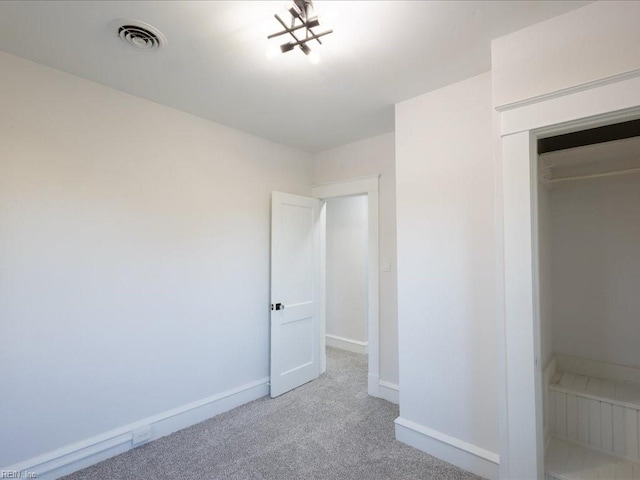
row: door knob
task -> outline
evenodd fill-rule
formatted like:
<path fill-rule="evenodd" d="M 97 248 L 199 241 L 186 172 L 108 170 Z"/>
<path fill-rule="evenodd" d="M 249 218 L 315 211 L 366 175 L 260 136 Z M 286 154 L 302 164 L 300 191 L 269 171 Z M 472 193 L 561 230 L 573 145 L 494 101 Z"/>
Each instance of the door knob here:
<path fill-rule="evenodd" d="M 285 308 L 284 304 L 280 303 L 276 303 L 274 308 L 274 304 L 271 304 L 271 310 L 283 310 Z"/>

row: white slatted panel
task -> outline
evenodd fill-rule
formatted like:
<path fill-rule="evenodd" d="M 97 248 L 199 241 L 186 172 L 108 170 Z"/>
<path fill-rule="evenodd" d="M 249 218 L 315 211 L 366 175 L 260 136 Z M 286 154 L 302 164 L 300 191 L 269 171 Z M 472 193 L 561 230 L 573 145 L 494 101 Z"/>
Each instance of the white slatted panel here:
<path fill-rule="evenodd" d="M 590 475 L 585 474 L 584 478 L 601 478 L 629 478 L 629 471 L 638 464 L 638 480 L 640 480 L 640 404 L 635 409 L 633 405 L 640 401 L 640 386 L 631 384 L 567 373 L 561 373 L 555 380 L 559 383 L 549 384 L 546 394 L 548 429 L 554 436 L 564 438 L 582 445 L 588 445 L 633 460 L 633 463 L 620 463 L 622 470 L 618 471 L 615 463 L 604 465 L 601 459 L 596 461 L 597 470 L 590 470 Z M 553 473 L 561 476 L 568 470 L 585 470 L 577 467 L 578 459 L 573 457 L 568 453 L 561 451 L 558 458 L 552 462 L 557 465 Z"/>
<path fill-rule="evenodd" d="M 613 451 L 621 455 L 625 455 L 625 421 L 624 408 L 617 405 L 613 405 L 612 408 L 613 430 Z"/>
<path fill-rule="evenodd" d="M 612 404 L 605 402 L 600 402 L 601 410 L 601 438 L 602 444 L 601 448 L 607 451 L 613 451 L 613 423 Z"/>
<path fill-rule="evenodd" d="M 578 403 L 576 395 L 567 394 L 566 399 L 566 407 L 567 429 L 567 438 L 571 440 L 578 441 Z"/>
<path fill-rule="evenodd" d="M 555 431 L 558 436 L 566 437 L 567 433 L 566 408 L 566 394 L 561 392 L 556 392 L 555 397 Z"/>
<path fill-rule="evenodd" d="M 582 397 L 578 397 L 578 441 L 584 444 L 589 444 L 589 399 Z"/>
<path fill-rule="evenodd" d="M 590 399 L 589 402 L 589 444 L 594 446 L 600 448 L 602 444 L 601 439 L 601 418 L 600 403 L 599 401 Z"/>

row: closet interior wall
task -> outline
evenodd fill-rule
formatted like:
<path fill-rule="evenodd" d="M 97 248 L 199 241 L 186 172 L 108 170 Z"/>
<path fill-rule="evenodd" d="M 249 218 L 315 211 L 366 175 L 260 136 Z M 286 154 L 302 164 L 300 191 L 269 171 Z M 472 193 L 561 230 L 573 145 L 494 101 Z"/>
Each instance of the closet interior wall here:
<path fill-rule="evenodd" d="M 538 266 L 540 341 L 543 373 L 546 479 L 556 479 L 609 478 L 640 478 L 640 452 L 640 298 L 640 137 L 539 155 L 538 212 Z"/>
<path fill-rule="evenodd" d="M 640 350 L 637 346 L 640 330 L 640 136 L 629 139 L 556 152 L 540 156 L 541 171 L 538 192 L 538 212 L 541 346 L 543 365 L 547 365 L 554 354 L 569 355 L 604 362 L 640 368 Z"/>

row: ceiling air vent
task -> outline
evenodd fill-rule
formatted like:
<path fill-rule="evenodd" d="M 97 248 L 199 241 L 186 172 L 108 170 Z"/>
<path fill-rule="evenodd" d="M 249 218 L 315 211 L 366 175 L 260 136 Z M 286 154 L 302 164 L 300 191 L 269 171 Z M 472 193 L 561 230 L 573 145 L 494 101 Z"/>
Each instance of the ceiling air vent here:
<path fill-rule="evenodd" d="M 165 46 L 167 42 L 165 36 L 158 30 L 152 26 L 139 21 L 129 20 L 121 20 L 117 32 L 120 39 L 132 46 L 142 50 L 153 51 Z"/>

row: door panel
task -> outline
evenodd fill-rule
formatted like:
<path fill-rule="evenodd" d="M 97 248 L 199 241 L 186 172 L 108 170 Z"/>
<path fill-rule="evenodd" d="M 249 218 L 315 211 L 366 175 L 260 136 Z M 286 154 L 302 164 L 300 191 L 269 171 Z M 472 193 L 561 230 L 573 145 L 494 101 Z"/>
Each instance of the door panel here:
<path fill-rule="evenodd" d="M 281 333 L 283 338 L 282 345 L 290 345 L 291 348 L 283 352 L 282 359 L 282 366 L 283 374 L 288 374 L 296 369 L 305 367 L 313 362 L 313 344 L 315 340 L 313 329 L 313 316 L 308 318 L 296 319 L 290 322 L 282 323 L 281 328 Z"/>
<path fill-rule="evenodd" d="M 271 397 L 277 396 L 318 377 L 320 356 L 319 293 L 320 260 L 319 227 L 319 200 L 280 192 L 272 192 L 272 202 L 271 309 Z M 276 304 L 281 304 L 281 309 L 276 308 Z"/>
<path fill-rule="evenodd" d="M 314 209 L 283 203 L 280 206 L 282 214 L 281 228 L 285 230 L 281 238 L 282 243 L 281 260 L 283 265 L 282 276 L 282 297 L 286 305 L 301 305 L 314 301 L 313 282 L 313 275 L 309 274 L 313 272 L 314 264 L 313 252 Z"/>

